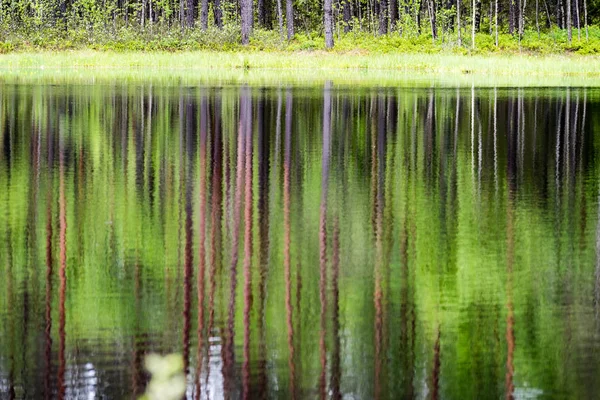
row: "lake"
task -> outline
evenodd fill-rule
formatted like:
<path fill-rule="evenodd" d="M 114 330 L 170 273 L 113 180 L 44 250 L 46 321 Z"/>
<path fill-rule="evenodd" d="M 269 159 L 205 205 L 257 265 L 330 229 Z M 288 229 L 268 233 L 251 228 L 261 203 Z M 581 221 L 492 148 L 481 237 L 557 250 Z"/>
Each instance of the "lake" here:
<path fill-rule="evenodd" d="M 579 87 L 527 88 L 461 86 L 367 87 L 332 84 L 280 86 L 154 84 L 116 81 L 97 84 L 2 82 L 0 94 L 0 399 L 117 399 L 141 396 L 150 378 L 144 368 L 144 357 L 151 353 L 183 355 L 188 398 L 372 399 L 493 399 L 504 398 L 589 399 L 600 397 L 600 163 L 600 89 Z"/>

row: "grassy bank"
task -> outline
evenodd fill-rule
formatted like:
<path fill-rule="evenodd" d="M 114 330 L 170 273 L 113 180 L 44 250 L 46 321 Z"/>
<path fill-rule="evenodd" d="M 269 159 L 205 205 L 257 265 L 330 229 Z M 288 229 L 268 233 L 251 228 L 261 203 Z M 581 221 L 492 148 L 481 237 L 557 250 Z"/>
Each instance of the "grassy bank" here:
<path fill-rule="evenodd" d="M 116 28 L 91 25 L 85 28 L 75 27 L 67 29 L 45 28 L 21 30 L 15 30 L 0 26 L 0 53 L 75 50 L 91 50 L 120 52 L 147 51 L 185 52 L 194 51 L 255 51 L 278 52 L 316 51 L 325 49 L 324 37 L 321 32 L 297 32 L 292 41 L 284 40 L 277 30 L 254 29 L 248 46 L 242 46 L 239 26 L 231 24 L 219 29 L 210 26 L 206 31 L 199 29 L 182 29 L 159 25 L 144 29 L 133 26 Z M 338 30 L 333 51 L 342 53 L 350 51 L 369 54 L 406 53 L 440 53 L 480 55 L 496 54 L 511 55 L 524 53 L 537 55 L 558 54 L 577 54 L 581 55 L 600 54 L 600 26 L 589 26 L 587 37 L 583 28 L 579 36 L 576 30 L 570 43 L 567 37 L 567 31 L 555 28 L 538 33 L 535 29 L 526 29 L 520 41 L 518 36 L 500 30 L 496 47 L 494 34 L 488 29 L 482 29 L 476 36 L 474 49 L 469 29 L 463 30 L 461 46 L 456 32 L 441 33 L 435 41 L 427 30 L 419 34 L 415 31 L 408 30 L 381 35 L 358 30 L 345 34 Z"/>
<path fill-rule="evenodd" d="M 126 80 L 161 80 L 165 82 L 212 82 L 235 83 L 245 82 L 261 84 L 268 83 L 315 83 L 327 80 L 348 84 L 361 83 L 397 84 L 414 83 L 449 85 L 466 84 L 488 85 L 549 86 L 573 85 L 600 86 L 600 56 L 556 55 L 535 56 L 531 55 L 463 55 L 439 53 L 435 54 L 400 54 L 396 53 L 376 54 L 353 52 L 300 51 L 294 52 L 222 52 L 206 51 L 170 53 L 166 52 L 125 52 L 93 51 L 80 51 L 13 53 L 0 55 L 0 78 L 6 80 L 33 80 L 40 79 L 92 81 L 117 79 Z"/>

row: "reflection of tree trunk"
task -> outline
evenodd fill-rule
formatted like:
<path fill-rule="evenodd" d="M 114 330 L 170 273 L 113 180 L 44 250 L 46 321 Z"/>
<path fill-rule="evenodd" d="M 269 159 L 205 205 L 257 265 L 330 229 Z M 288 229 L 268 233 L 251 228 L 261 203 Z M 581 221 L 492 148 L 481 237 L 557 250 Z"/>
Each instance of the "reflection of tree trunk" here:
<path fill-rule="evenodd" d="M 59 276 L 60 283 L 59 288 L 59 344 L 58 355 L 59 359 L 58 374 L 58 398 L 61 399 L 65 397 L 65 388 L 64 379 L 66 366 L 65 355 L 66 338 L 65 327 L 65 321 L 66 281 L 66 259 L 67 255 L 66 240 L 66 231 L 67 227 L 66 212 L 65 185 L 64 146 L 64 133 L 61 133 L 59 140 L 59 200 L 59 238 L 60 248 L 59 259 L 60 263 Z"/>
<path fill-rule="evenodd" d="M 239 254 L 239 230 L 241 209 L 242 193 L 242 188 L 244 177 L 245 155 L 245 131 L 243 123 L 246 119 L 247 108 L 245 104 L 248 99 L 245 93 L 241 98 L 240 111 L 240 120 L 238 130 L 236 177 L 234 208 L 234 217 L 232 235 L 232 252 L 230 266 L 230 295 L 228 309 L 228 318 L 225 348 L 225 362 L 223 368 L 225 398 L 229 398 L 232 394 L 234 357 L 234 334 L 235 312 L 235 302 L 237 282 L 237 266 Z M 244 88 L 245 91 L 249 89 Z"/>
<path fill-rule="evenodd" d="M 200 381 L 203 363 L 204 330 L 205 274 L 205 267 L 206 253 L 205 249 L 206 233 L 206 180 L 207 170 L 206 165 L 207 151 L 206 146 L 208 130 L 208 106 L 206 97 L 202 97 L 201 101 L 200 120 L 200 134 L 199 187 L 199 221 L 198 264 L 197 287 L 197 306 L 198 310 L 197 319 L 197 351 L 196 390 L 196 397 L 200 399 L 201 389 Z"/>
<path fill-rule="evenodd" d="M 340 255 L 339 220 L 335 218 L 332 242 L 333 251 L 332 258 L 332 299 L 333 303 L 332 312 L 333 314 L 332 318 L 333 344 L 332 367 L 331 377 L 332 397 L 333 400 L 342 400 L 342 395 L 340 390 L 341 370 L 340 339 L 339 331 L 340 327 L 339 318 L 339 279 Z"/>
<path fill-rule="evenodd" d="M 189 354 L 190 340 L 191 318 L 191 296 L 193 273 L 192 267 L 193 257 L 192 253 L 193 249 L 192 206 L 192 194 L 191 179 L 186 179 L 185 186 L 185 224 L 184 228 L 185 232 L 184 263 L 184 276 L 183 287 L 184 291 L 183 295 L 184 297 L 183 320 L 184 325 L 183 330 L 183 347 L 184 371 L 187 377 L 189 366 Z M 184 166 L 179 168 L 188 168 L 188 175 L 191 175 L 192 165 Z"/>
<path fill-rule="evenodd" d="M 209 278 L 209 302 L 208 307 L 209 319 L 207 328 L 208 348 L 208 354 L 206 360 L 206 376 L 205 381 L 206 397 L 210 398 L 208 391 L 208 383 L 210 375 L 210 338 L 212 334 L 214 324 L 215 308 L 216 276 L 221 269 L 221 222 L 222 184 L 222 171 L 223 167 L 221 121 L 221 101 L 220 94 L 215 95 L 213 112 L 211 114 L 214 118 L 211 127 L 213 131 L 212 150 L 212 181 L 210 186 L 212 191 L 211 206 L 211 221 L 210 242 L 211 250 L 210 255 Z"/>
<path fill-rule="evenodd" d="M 134 395 L 139 395 L 144 385 L 143 359 L 144 353 L 144 346 L 143 342 L 144 334 L 139 331 L 141 331 L 140 327 L 141 303 L 140 293 L 141 291 L 140 267 L 137 258 L 136 260 L 134 271 L 134 287 L 135 309 L 135 329 L 133 337 L 132 378 L 132 391 Z"/>
<path fill-rule="evenodd" d="M 262 399 L 266 399 L 268 392 L 267 361 L 267 350 L 265 326 L 265 318 L 267 287 L 267 283 L 269 268 L 270 229 L 269 224 L 269 204 L 270 138 L 264 124 L 265 118 L 264 112 L 265 96 L 264 92 L 262 92 L 258 101 L 258 124 L 257 128 L 258 140 L 258 218 L 259 224 L 258 228 L 259 248 L 259 279 L 258 332 L 258 350 L 259 358 L 257 371 L 258 375 L 258 396 Z"/>
<path fill-rule="evenodd" d="M 497 140 L 497 88 L 494 88 L 494 98 L 493 121 L 493 140 L 494 162 L 494 179 L 496 193 L 498 190 L 498 173 Z"/>
<path fill-rule="evenodd" d="M 283 173 L 284 179 L 283 207 L 284 239 L 284 259 L 285 293 L 286 316 L 287 328 L 287 340 L 289 352 L 289 359 L 288 363 L 289 371 L 290 388 L 289 392 L 291 400 L 296 398 L 295 381 L 295 362 L 294 335 L 292 297 L 291 264 L 291 234 L 290 211 L 290 180 L 291 158 L 291 136 L 292 114 L 292 97 L 291 92 L 289 89 L 286 96 L 286 112 L 284 155 L 284 169 Z"/>
<path fill-rule="evenodd" d="M 52 220 L 52 178 L 48 178 L 46 217 L 46 286 L 45 309 L 45 330 L 44 334 L 45 340 L 45 380 L 44 385 L 45 399 L 52 398 L 51 378 L 52 364 L 52 287 L 53 264 L 52 241 L 53 237 Z M 50 177 L 53 174 L 49 173 Z"/>
<path fill-rule="evenodd" d="M 438 330 L 436 340 L 434 346 L 434 353 L 432 373 L 432 392 L 431 399 L 436 400 L 440 398 L 439 387 L 440 370 L 441 366 L 440 343 L 440 328 L 438 325 Z"/>
<path fill-rule="evenodd" d="M 327 298 L 326 292 L 327 282 L 327 234 L 326 230 L 327 214 L 328 181 L 329 173 L 329 161 L 331 118 L 331 82 L 325 82 L 324 93 L 323 120 L 322 166 L 321 198 L 319 227 L 320 259 L 320 302 L 321 306 L 320 329 L 320 354 L 321 372 L 319 382 L 320 395 L 321 399 L 326 399 L 326 320 Z"/>
<path fill-rule="evenodd" d="M 13 400 L 16 399 L 15 383 L 15 350 L 16 344 L 14 344 L 15 336 L 15 318 L 11 315 L 9 318 L 9 352 L 8 361 L 9 367 L 7 383 L 8 389 L 8 396 L 9 400 Z M 14 278 L 13 271 L 13 254 L 14 254 L 12 246 L 12 231 L 9 226 L 7 234 L 7 245 L 7 283 L 6 287 L 7 307 L 8 310 L 14 310 L 14 299 L 13 282 Z"/>
<path fill-rule="evenodd" d="M 252 184 L 253 186 L 252 164 L 253 160 L 252 149 L 252 112 L 251 99 L 248 88 L 243 88 L 242 96 L 246 98 L 242 103 L 246 110 L 242 122 L 246 139 L 245 150 L 245 198 L 244 203 L 245 207 L 244 214 L 245 219 L 244 248 L 244 262 L 243 266 L 244 272 L 244 340 L 243 350 L 244 352 L 243 373 L 243 399 L 250 399 L 250 313 L 252 306 L 252 274 L 251 270 L 252 264 L 252 231 L 253 199 Z"/>
<path fill-rule="evenodd" d="M 514 374 L 514 351 L 515 347 L 514 328 L 513 295 L 512 291 L 513 287 L 512 283 L 513 273 L 515 236 L 514 231 L 514 215 L 513 206 L 515 191 L 515 169 L 516 163 L 514 160 L 516 147 L 514 137 L 514 130 L 512 130 L 513 123 L 509 122 L 509 130 L 508 134 L 509 140 L 507 151 L 508 165 L 507 177 L 508 183 L 507 216 L 506 214 L 507 224 L 507 281 L 506 285 L 507 301 L 506 339 L 507 343 L 507 353 L 505 383 L 505 398 L 508 400 L 513 400 L 514 386 L 513 378 Z"/>
<path fill-rule="evenodd" d="M 377 399 L 381 398 L 382 390 L 382 385 L 381 381 L 383 376 L 382 372 L 384 359 L 383 352 L 383 334 L 384 330 L 383 323 L 384 318 L 382 278 L 383 256 L 383 189 L 380 177 L 382 172 L 381 164 L 383 163 L 383 136 L 385 132 L 383 113 L 384 113 L 383 100 L 380 96 L 377 106 L 377 139 L 372 146 L 372 161 L 373 165 L 371 178 L 373 182 L 375 192 L 373 198 L 375 213 L 374 211 L 375 251 L 374 276 L 374 283 L 373 302 L 375 311 L 374 332 L 374 343 L 375 347 L 374 364 L 375 371 L 374 382 L 374 398 Z"/>
<path fill-rule="evenodd" d="M 599 189 L 598 200 L 598 204 L 596 234 L 596 248 L 595 246 L 596 254 L 595 276 L 594 295 L 594 303 L 596 323 L 597 326 L 600 327 L 600 187 Z"/>

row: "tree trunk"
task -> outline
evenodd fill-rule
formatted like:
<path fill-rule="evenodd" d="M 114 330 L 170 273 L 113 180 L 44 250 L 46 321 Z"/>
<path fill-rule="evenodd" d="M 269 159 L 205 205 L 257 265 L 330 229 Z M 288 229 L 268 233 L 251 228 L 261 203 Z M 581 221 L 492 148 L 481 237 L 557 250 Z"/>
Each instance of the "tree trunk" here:
<path fill-rule="evenodd" d="M 187 4 L 186 17 L 187 28 L 192 28 L 194 24 L 195 5 L 195 0 L 188 0 Z"/>
<path fill-rule="evenodd" d="M 497 0 L 495 0 L 495 14 L 494 18 L 495 22 L 495 44 L 497 48 L 499 44 L 498 41 L 498 19 L 499 1 Z"/>
<path fill-rule="evenodd" d="M 566 21 L 567 27 L 568 43 L 571 44 L 572 40 L 571 11 L 571 0 L 566 0 L 567 4 L 567 10 Z"/>
<path fill-rule="evenodd" d="M 390 8 L 389 6 L 390 13 L 389 17 L 390 21 L 390 29 L 391 31 L 395 30 L 396 24 L 398 20 L 398 0 L 390 0 Z"/>
<path fill-rule="evenodd" d="M 540 37 L 539 18 L 539 0 L 536 0 L 536 27 L 538 35 L 538 40 Z"/>
<path fill-rule="evenodd" d="M 551 18 L 548 6 L 546 0 L 544 0 L 544 4 L 546 12 L 547 18 L 547 28 L 550 29 L 552 28 Z"/>
<path fill-rule="evenodd" d="M 293 39 L 294 35 L 294 17 L 293 4 L 292 0 L 286 0 L 286 13 L 287 33 L 287 37 L 288 41 Z"/>
<path fill-rule="evenodd" d="M 428 11 L 430 19 L 430 23 L 432 32 L 432 37 L 434 41 L 437 39 L 437 24 L 436 17 L 435 0 L 427 0 Z"/>
<path fill-rule="evenodd" d="M 348 33 L 351 29 L 352 28 L 350 24 L 351 16 L 351 5 L 350 0 L 343 0 L 343 13 L 344 29 L 344 33 Z"/>
<path fill-rule="evenodd" d="M 477 8 L 476 4 L 476 0 L 472 0 L 472 49 L 475 49 L 476 45 L 475 41 L 476 23 L 476 12 Z"/>
<path fill-rule="evenodd" d="M 581 38 L 581 29 L 579 4 L 579 0 L 575 0 L 575 8 L 576 12 L 575 17 L 576 15 L 576 21 L 578 32 L 578 39 L 580 42 Z"/>
<path fill-rule="evenodd" d="M 474 13 L 475 19 L 475 32 L 479 32 L 480 30 L 481 22 L 482 8 L 482 4 L 481 0 L 476 0 L 475 3 L 475 15 Z"/>
<path fill-rule="evenodd" d="M 427 0 L 416 0 L 419 1 L 419 6 L 417 10 L 416 11 L 416 15 L 417 31 L 420 36 L 421 32 L 421 14 L 423 2 Z"/>
<path fill-rule="evenodd" d="M 333 23 L 332 4 L 332 0 L 324 0 L 324 20 L 325 40 L 325 44 L 326 48 L 330 49 L 334 46 L 333 33 Z"/>
<path fill-rule="evenodd" d="M 521 39 L 524 31 L 524 12 L 526 4 L 526 0 L 519 0 L 519 36 Z"/>
<path fill-rule="evenodd" d="M 509 0 L 509 32 L 511 35 L 514 34 L 515 28 L 515 0 Z"/>
<path fill-rule="evenodd" d="M 589 39 L 588 31 L 587 14 L 587 0 L 584 0 L 584 22 L 586 37 L 586 41 L 590 40 Z"/>
<path fill-rule="evenodd" d="M 223 27 L 222 12 L 221 4 L 221 0 L 213 0 L 213 6 L 214 22 L 216 26 L 220 29 Z"/>
<path fill-rule="evenodd" d="M 241 25 L 242 35 L 242 44 L 245 45 L 249 44 L 249 40 L 252 28 L 253 16 L 253 4 L 252 0 L 241 0 L 241 21 L 242 27 Z"/>
<path fill-rule="evenodd" d="M 388 9 L 386 0 L 379 0 L 379 28 L 378 33 L 381 35 L 387 34 L 388 26 Z"/>
<path fill-rule="evenodd" d="M 458 46 L 461 47 L 462 46 L 461 29 L 461 10 L 460 6 L 461 4 L 461 0 L 457 0 L 457 24 L 458 42 Z"/>
<path fill-rule="evenodd" d="M 266 18 L 265 1 L 263 0 L 258 0 L 257 3 L 257 14 L 258 24 L 259 26 L 264 28 L 266 24 Z"/>
<path fill-rule="evenodd" d="M 201 0 L 201 24 L 202 30 L 206 30 L 208 27 L 208 0 Z"/>
<path fill-rule="evenodd" d="M 279 31 L 280 35 L 280 38 L 283 42 L 283 20 L 282 9 L 281 0 L 277 0 L 277 14 Z"/>
<path fill-rule="evenodd" d="M 145 19 L 147 4 L 147 0 L 143 0 L 142 2 L 142 6 L 140 12 L 140 24 L 143 28 L 145 25 Z"/>

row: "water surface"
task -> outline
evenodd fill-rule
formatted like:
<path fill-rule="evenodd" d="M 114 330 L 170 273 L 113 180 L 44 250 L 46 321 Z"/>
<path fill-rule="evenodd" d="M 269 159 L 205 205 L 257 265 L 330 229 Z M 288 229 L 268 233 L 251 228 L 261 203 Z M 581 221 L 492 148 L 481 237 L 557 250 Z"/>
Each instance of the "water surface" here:
<path fill-rule="evenodd" d="M 348 88 L 328 84 L 312 87 L 176 86 L 117 84 L 95 85 L 1 84 L 0 95 L 0 398 L 131 398 L 142 394 L 149 379 L 143 368 L 144 355 L 151 352 L 183 354 L 189 398 L 331 398 L 335 399 L 440 398 L 597 398 L 600 394 L 600 180 L 600 91 L 592 88 Z"/>

